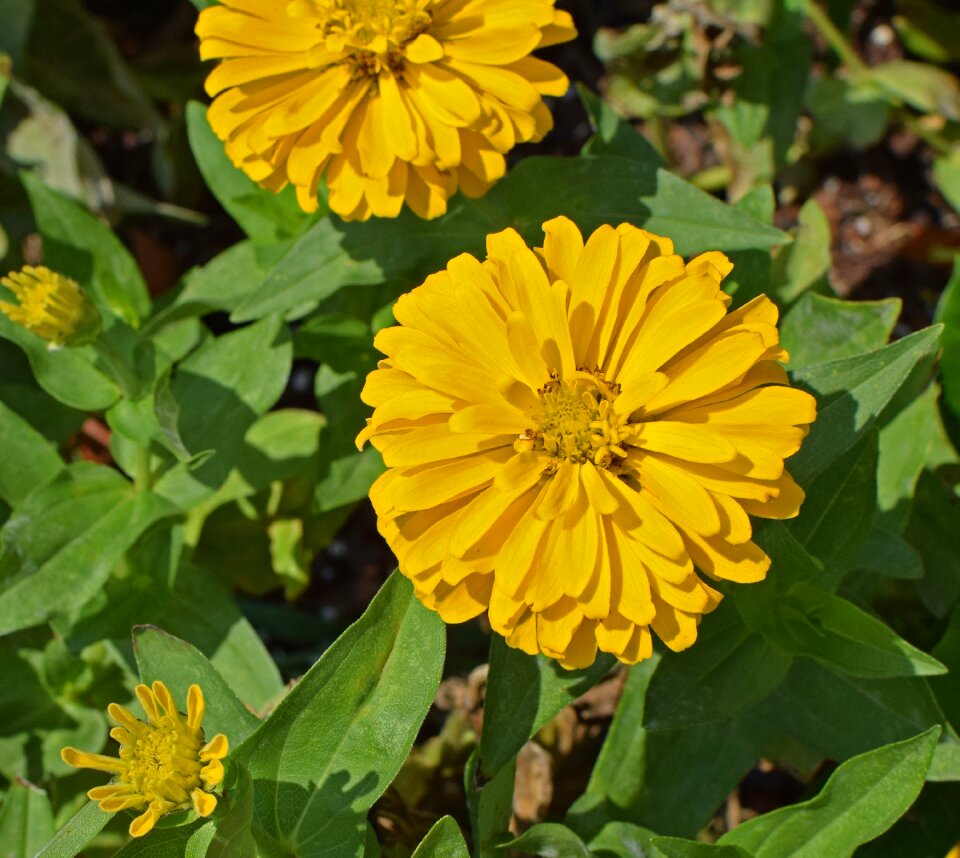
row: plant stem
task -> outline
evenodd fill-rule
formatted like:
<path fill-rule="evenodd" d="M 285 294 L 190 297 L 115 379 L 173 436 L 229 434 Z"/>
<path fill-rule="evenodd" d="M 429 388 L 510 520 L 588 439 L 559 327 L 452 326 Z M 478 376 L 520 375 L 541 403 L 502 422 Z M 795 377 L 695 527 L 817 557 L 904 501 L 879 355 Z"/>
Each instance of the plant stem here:
<path fill-rule="evenodd" d="M 810 21 L 840 58 L 852 74 L 861 75 L 869 72 L 869 68 L 858 55 L 849 42 L 832 21 L 829 16 L 819 5 L 815 0 L 808 0 L 806 6 L 807 16 Z"/>
<path fill-rule="evenodd" d="M 137 492 L 142 492 L 149 491 L 152 486 L 151 459 L 149 446 L 138 448 L 134 476 L 134 486 Z"/>

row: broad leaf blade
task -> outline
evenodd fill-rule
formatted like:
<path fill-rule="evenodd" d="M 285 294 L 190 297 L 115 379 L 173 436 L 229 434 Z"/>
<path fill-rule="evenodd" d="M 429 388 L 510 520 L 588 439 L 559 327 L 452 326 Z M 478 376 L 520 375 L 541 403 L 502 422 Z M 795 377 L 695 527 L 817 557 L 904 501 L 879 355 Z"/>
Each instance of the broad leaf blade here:
<path fill-rule="evenodd" d="M 613 666 L 614 658 L 602 654 L 591 667 L 576 671 L 564 670 L 553 660 L 540 656 L 531 656 L 507 645 L 501 636 L 497 635 L 491 639 L 490 664 L 485 702 L 484 727 L 480 742 L 480 770 L 485 777 L 492 777 L 518 753 L 525 743 L 559 711 L 594 686 Z"/>
<path fill-rule="evenodd" d="M 817 797 L 801 804 L 784 808 L 748 821 L 724 835 L 719 844 L 740 846 L 758 858 L 820 858 L 825 855 L 838 856 L 851 855 L 856 848 L 880 835 L 910 807 L 922 788 L 940 730 L 933 728 L 919 736 L 865 753 L 842 764 L 833 774 Z"/>
<path fill-rule="evenodd" d="M 178 703 L 184 706 L 189 685 L 196 684 L 202 689 L 206 705 L 206 712 L 203 724 L 205 735 L 211 737 L 218 733 L 225 733 L 232 749 L 236 747 L 259 725 L 258 719 L 244 706 L 219 673 L 201 653 L 188 643 L 154 627 L 141 626 L 133 628 L 133 644 L 142 682 L 149 684 L 158 680 L 165 683 Z"/>
<path fill-rule="evenodd" d="M 368 810 L 394 777 L 410 748 L 439 684 L 444 654 L 444 623 L 415 599 L 411 584 L 396 572 L 386 583 L 361 618 L 341 636 L 275 710 L 268 720 L 235 751 L 235 758 L 247 766 L 255 782 L 255 815 L 257 823 L 269 835 L 290 845 L 300 857 L 361 855 Z"/>

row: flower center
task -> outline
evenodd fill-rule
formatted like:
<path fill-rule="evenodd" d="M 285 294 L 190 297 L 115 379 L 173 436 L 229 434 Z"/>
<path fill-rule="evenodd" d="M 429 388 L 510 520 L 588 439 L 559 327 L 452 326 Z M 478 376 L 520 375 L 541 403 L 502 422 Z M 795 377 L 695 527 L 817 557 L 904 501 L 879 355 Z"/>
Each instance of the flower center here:
<path fill-rule="evenodd" d="M 618 416 L 612 405 L 620 391 L 620 386 L 605 379 L 602 371 L 580 368 L 572 379 L 564 380 L 552 372 L 550 381 L 539 391 L 541 410 L 534 416 L 537 423 L 536 428 L 527 430 L 514 445 L 517 450 L 542 450 L 559 462 L 565 460 L 583 463 L 588 461 L 601 468 L 614 466 L 628 455 L 621 443 L 627 438 L 627 418 Z"/>
<path fill-rule="evenodd" d="M 320 19 L 327 50 L 334 52 L 345 52 L 347 61 L 353 66 L 357 76 L 376 76 L 384 64 L 396 71 L 403 63 L 403 47 L 428 30 L 432 22 L 432 16 L 428 9 L 433 0 L 291 0 L 288 8 L 292 16 L 312 15 Z"/>
<path fill-rule="evenodd" d="M 122 745 L 118 754 L 127 767 L 121 779 L 134 786 L 135 791 L 151 802 L 155 801 L 177 805 L 189 805 L 191 791 L 201 787 L 200 771 L 203 765 L 198 756 L 203 743 L 203 734 L 197 736 L 169 716 L 163 716 L 160 726 L 146 725 L 133 743 Z"/>

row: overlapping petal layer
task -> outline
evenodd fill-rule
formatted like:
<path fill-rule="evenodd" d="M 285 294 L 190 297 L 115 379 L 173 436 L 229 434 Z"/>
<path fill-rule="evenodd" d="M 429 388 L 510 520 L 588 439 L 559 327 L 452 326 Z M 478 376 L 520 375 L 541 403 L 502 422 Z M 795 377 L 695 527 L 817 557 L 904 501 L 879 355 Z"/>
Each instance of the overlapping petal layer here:
<path fill-rule="evenodd" d="M 677 651 L 695 642 L 699 618 L 722 598 L 704 578 L 748 583 L 764 579 L 770 560 L 752 540 L 751 515 L 777 519 L 796 516 L 804 495 L 783 465 L 798 449 L 817 410 L 811 395 L 788 386 L 774 305 L 763 295 L 732 313 L 720 285 L 733 266 L 721 253 L 707 253 L 685 264 L 669 240 L 627 225 L 601 227 L 585 242 L 573 222 L 560 217 L 545 224 L 545 246 L 531 250 L 512 229 L 488 237 L 486 261 L 464 254 L 397 302 L 397 326 L 379 332 L 375 344 L 387 356 L 368 378 L 362 398 L 375 409 L 357 443 L 373 442 L 389 468 L 370 491 L 381 529 L 422 601 L 449 622 L 461 622 L 486 612 L 493 629 L 526 653 L 542 652 L 572 669 L 593 663 L 598 648 L 630 664 L 651 655 L 651 630 Z"/>
<path fill-rule="evenodd" d="M 347 219 L 397 216 L 404 202 L 421 217 L 434 218 L 446 212 L 447 201 L 459 188 L 469 196 L 481 196 L 506 170 L 504 155 L 517 143 L 540 139 L 553 125 L 542 95 L 563 95 L 569 84 L 561 70 L 530 55 L 535 49 L 571 39 L 576 34 L 569 14 L 554 9 L 554 0 L 234 0 L 225 0 L 202 11 L 197 26 L 202 58 L 222 61 L 206 80 L 209 94 L 216 97 L 209 111 L 210 122 L 234 163 L 261 185 L 277 191 L 292 183 L 304 210 L 316 210 L 318 184 L 325 176 L 331 209 Z"/>

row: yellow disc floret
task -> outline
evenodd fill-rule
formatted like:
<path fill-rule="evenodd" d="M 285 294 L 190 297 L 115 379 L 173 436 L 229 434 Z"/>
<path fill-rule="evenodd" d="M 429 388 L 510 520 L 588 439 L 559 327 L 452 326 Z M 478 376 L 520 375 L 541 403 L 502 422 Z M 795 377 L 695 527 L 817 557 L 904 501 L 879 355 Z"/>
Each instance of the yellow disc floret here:
<path fill-rule="evenodd" d="M 12 272 L 0 281 L 18 299 L 16 304 L 0 301 L 0 310 L 13 322 L 31 331 L 49 342 L 52 347 L 58 347 L 75 342 L 91 332 L 98 325 L 99 319 L 96 309 L 75 281 L 44 267 L 25 266 L 20 272 Z"/>
<path fill-rule="evenodd" d="M 522 434 L 514 446 L 519 453 L 527 450 L 542 451 L 557 461 L 591 462 L 598 467 L 606 468 L 628 455 L 622 444 L 627 436 L 627 418 L 616 413 L 613 404 L 619 392 L 619 385 L 607 381 L 599 370 L 589 371 L 580 369 L 570 381 L 561 380 L 556 373 L 546 385 L 538 391 L 542 409 L 536 416 L 538 426 Z"/>
<path fill-rule="evenodd" d="M 192 807 L 201 817 L 209 816 L 216 807 L 217 797 L 210 791 L 224 780 L 224 768 L 221 760 L 228 754 L 228 739 L 221 733 L 206 743 L 202 726 L 205 705 L 201 687 L 191 684 L 187 696 L 187 715 L 180 714 L 167 687 L 157 680 L 152 686 L 138 685 L 135 692 L 148 720 L 139 719 L 123 706 L 112 704 L 108 707 L 109 715 L 120 725 L 111 730 L 111 737 L 120 743 L 119 758 L 89 753 L 68 746 L 61 751 L 61 758 L 69 765 L 107 772 L 115 776 L 110 784 L 91 789 L 87 795 L 105 811 L 113 812 L 129 809 L 144 810 L 130 825 L 130 834 L 137 838 L 149 832 L 162 815 Z"/>

